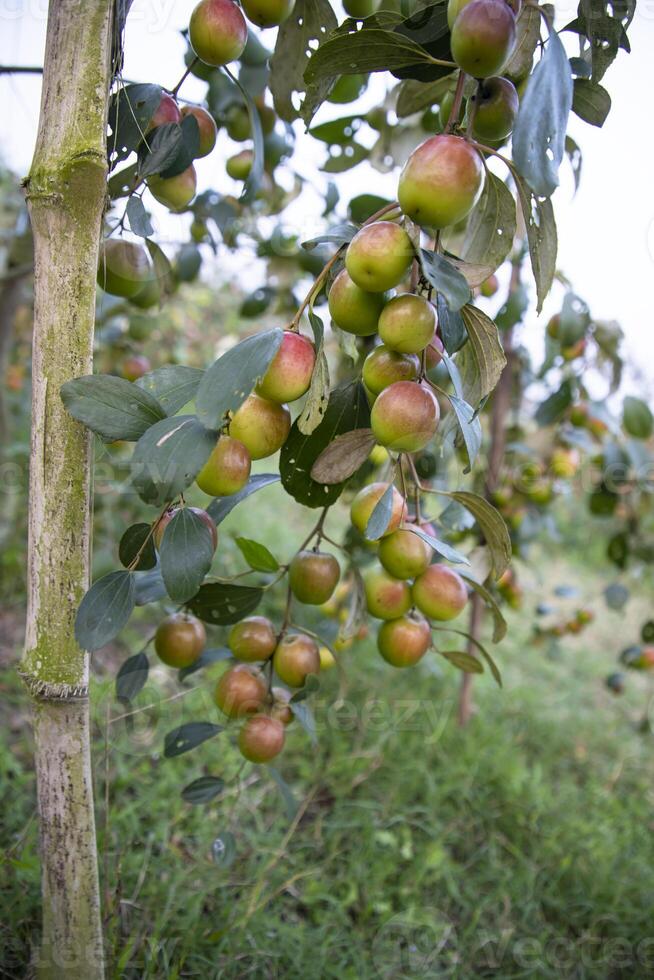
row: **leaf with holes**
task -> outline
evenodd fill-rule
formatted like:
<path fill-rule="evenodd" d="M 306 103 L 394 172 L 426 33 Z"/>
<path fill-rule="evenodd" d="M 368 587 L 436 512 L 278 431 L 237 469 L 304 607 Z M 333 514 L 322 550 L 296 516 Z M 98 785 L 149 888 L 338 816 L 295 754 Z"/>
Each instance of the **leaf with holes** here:
<path fill-rule="evenodd" d="M 136 445 L 131 462 L 131 479 L 138 493 L 145 502 L 159 506 L 173 499 L 191 484 L 207 460 L 216 443 L 216 435 L 203 427 L 195 416 L 186 415 L 163 420 L 150 427 Z"/>
<path fill-rule="evenodd" d="M 283 121 L 292 122 L 299 114 L 295 100 L 306 91 L 304 72 L 315 46 L 324 43 L 329 34 L 337 25 L 336 16 L 328 0 L 296 0 L 293 10 L 279 27 L 274 53 L 270 61 L 270 87 L 276 112 Z"/>
<path fill-rule="evenodd" d="M 161 573 L 168 595 L 173 601 L 183 603 L 196 594 L 210 568 L 214 552 L 214 546 L 210 528 L 191 508 L 181 507 L 165 528 L 160 548 Z"/>
<path fill-rule="evenodd" d="M 516 42 L 509 60 L 502 69 L 502 74 L 512 79 L 525 79 L 530 73 L 532 68 L 534 55 L 540 38 L 541 24 L 541 13 L 537 6 L 523 4 L 520 8 L 516 22 Z"/>
<path fill-rule="evenodd" d="M 165 735 L 164 744 L 164 757 L 172 758 L 190 751 L 199 745 L 223 731 L 224 726 L 206 722 L 190 722 L 170 731 Z"/>
<path fill-rule="evenodd" d="M 108 375 L 82 376 L 66 383 L 60 389 L 61 398 L 69 414 L 107 442 L 119 440 L 136 441 L 165 415 L 163 408 L 153 396 L 141 390 L 134 384 L 124 379 Z"/>
<path fill-rule="evenodd" d="M 337 437 L 324 450 L 313 465 L 311 472 L 311 478 L 320 483 L 331 484 L 343 482 L 359 470 L 366 461 L 376 441 L 371 429 L 357 429 Z"/>
<path fill-rule="evenodd" d="M 101 648 L 115 638 L 128 621 L 135 606 L 135 587 L 133 574 L 128 571 L 115 571 L 104 576 L 94 583 L 82 599 L 77 614 L 75 624 L 75 638 L 82 649 L 91 652 Z"/>
<path fill-rule="evenodd" d="M 187 604 L 190 611 L 204 622 L 213 625 L 230 625 L 239 621 L 254 611 L 261 601 L 264 593 L 264 589 L 253 587 L 234 585 L 230 583 L 209 583 L 202 586 L 194 597 Z"/>
<path fill-rule="evenodd" d="M 201 369 L 183 365 L 177 365 L 169 364 L 147 373 L 138 379 L 135 384 L 152 395 L 158 402 L 168 416 L 172 416 L 194 398 L 204 373 Z"/>
<path fill-rule="evenodd" d="M 551 287 L 556 270 L 556 261 L 558 244 L 556 224 L 551 199 L 538 199 L 518 175 L 514 173 L 521 208 L 523 213 L 528 242 L 531 264 L 537 289 L 537 313 L 541 312 L 544 301 Z"/>
<path fill-rule="evenodd" d="M 495 269 L 505 260 L 511 250 L 516 232 L 516 203 L 506 184 L 494 174 L 488 171 L 481 197 L 468 219 L 462 253 L 463 258 L 468 262 L 487 264 Z"/>

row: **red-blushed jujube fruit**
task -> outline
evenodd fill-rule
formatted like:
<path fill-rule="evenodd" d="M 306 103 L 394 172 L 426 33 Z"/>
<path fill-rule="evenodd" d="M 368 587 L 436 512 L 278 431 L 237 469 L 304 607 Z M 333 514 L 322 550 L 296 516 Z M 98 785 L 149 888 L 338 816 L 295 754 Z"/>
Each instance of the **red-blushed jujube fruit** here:
<path fill-rule="evenodd" d="M 240 661 L 251 663 L 260 662 L 268 660 L 274 652 L 277 642 L 275 631 L 270 620 L 262 616 L 249 616 L 232 626 L 229 634 L 227 643 L 234 657 Z"/>
<path fill-rule="evenodd" d="M 518 94 L 512 82 L 506 78 L 498 77 L 489 77 L 479 84 L 477 91 L 471 100 L 475 112 L 472 130 L 474 136 L 478 139 L 492 142 L 504 139 L 512 132 L 519 106 Z"/>
<path fill-rule="evenodd" d="M 384 344 L 390 349 L 406 354 L 415 354 L 423 350 L 433 338 L 436 322 L 434 307 L 426 298 L 410 293 L 403 293 L 391 299 L 383 309 L 378 322 L 378 332 Z"/>
<path fill-rule="evenodd" d="M 153 538 L 156 548 L 160 551 L 165 529 L 181 508 L 175 507 L 166 511 L 159 520 L 153 533 Z M 217 527 L 210 515 L 204 509 L 193 507 L 186 508 L 196 515 L 205 525 L 210 533 L 214 551 L 216 550 L 218 539 Z"/>
<path fill-rule="evenodd" d="M 135 381 L 151 370 L 151 364 L 148 358 L 143 355 L 131 355 L 123 360 L 121 373 L 124 378 L 129 381 Z"/>
<path fill-rule="evenodd" d="M 384 293 L 371 293 L 360 288 L 350 277 L 345 268 L 336 277 L 329 290 L 328 301 L 329 312 L 336 325 L 342 330 L 360 336 L 368 336 L 376 333 L 380 314 L 388 298 Z"/>
<path fill-rule="evenodd" d="M 448 0 L 447 15 L 448 25 L 451 30 L 458 15 L 461 11 L 472 0 Z"/>
<path fill-rule="evenodd" d="M 409 157 L 401 173 L 398 188 L 398 199 L 404 213 L 419 225 L 440 229 L 455 224 L 465 218 L 481 195 L 484 182 L 484 168 L 481 155 L 461 137 L 449 135 L 437 135 L 426 140 L 415 149 Z"/>
<path fill-rule="evenodd" d="M 435 333 L 427 347 L 425 353 L 425 359 L 426 367 L 428 371 L 433 369 L 441 362 L 444 349 L 443 343 L 440 337 Z"/>
<path fill-rule="evenodd" d="M 247 42 L 248 33 L 246 21 L 239 7 L 230 0 L 202 0 L 192 11 L 189 23 L 189 41 L 197 56 L 206 64 L 216 67 L 224 66 L 240 57 Z"/>
<path fill-rule="evenodd" d="M 413 613 L 390 621 L 384 622 L 379 629 L 378 636 L 378 650 L 385 661 L 395 667 L 402 668 L 412 666 L 421 660 L 430 647 L 431 643 L 431 630 L 429 624 L 421 615 Z"/>
<path fill-rule="evenodd" d="M 424 572 L 430 563 L 432 555 L 432 549 L 419 535 L 406 528 L 400 528 L 380 541 L 378 556 L 381 563 L 387 572 L 396 578 L 404 580 L 412 579 Z"/>
<path fill-rule="evenodd" d="M 212 115 L 204 108 L 200 106 L 187 106 L 182 107 L 181 114 L 182 118 L 190 115 L 194 116 L 198 124 L 200 142 L 197 158 L 202 158 L 211 153 L 215 146 L 217 137 L 217 125 Z"/>
<path fill-rule="evenodd" d="M 263 674 L 257 669 L 245 664 L 238 664 L 225 671 L 219 680 L 215 690 L 214 698 L 217 705 L 228 718 L 238 718 L 255 713 L 261 710 L 267 699 L 267 685 Z"/>
<path fill-rule="evenodd" d="M 295 633 L 284 636 L 278 644 L 273 657 L 273 667 L 278 677 L 290 687 L 298 688 L 303 686 L 308 675 L 313 674 L 318 674 L 320 670 L 320 662 L 319 647 L 313 638 L 305 634 Z"/>
<path fill-rule="evenodd" d="M 411 240 L 406 232 L 400 225 L 387 221 L 376 221 L 361 228 L 349 243 L 345 257 L 345 266 L 350 277 L 360 288 L 370 292 L 384 292 L 396 286 L 405 278 L 414 257 L 414 250 Z"/>
<path fill-rule="evenodd" d="M 418 608 L 427 618 L 439 621 L 447 621 L 459 615 L 467 603 L 468 595 L 466 585 L 458 573 L 442 564 L 432 564 L 414 583 L 412 590 L 413 601 Z"/>
<path fill-rule="evenodd" d="M 272 705 L 270 711 L 271 716 L 277 718 L 286 726 L 292 722 L 295 716 L 290 705 L 291 694 L 287 689 L 278 687 L 273 687 L 271 691 L 272 697 Z"/>
<path fill-rule="evenodd" d="M 306 337 L 296 332 L 288 330 L 283 335 L 281 344 L 267 370 L 256 389 L 258 394 L 272 401 L 280 403 L 292 402 L 306 393 L 310 385 L 315 362 L 315 349 L 313 343 Z"/>
<path fill-rule="evenodd" d="M 247 449 L 240 441 L 229 436 L 221 436 L 205 464 L 196 477 L 196 483 L 201 490 L 211 496 L 228 496 L 236 493 L 244 487 L 248 481 L 251 469 L 251 458 Z"/>
<path fill-rule="evenodd" d="M 313 605 L 320 605 L 328 601 L 332 595 L 340 578 L 340 567 L 336 558 L 328 553 L 305 550 L 300 552 L 292 559 L 289 569 L 289 585 L 294 596 L 302 603 Z"/>
<path fill-rule="evenodd" d="M 191 666 L 199 657 L 206 644 L 206 630 L 201 621 L 190 615 L 183 613 L 175 613 L 162 621 L 157 628 L 154 640 L 155 651 L 160 660 L 167 665 L 179 669 Z"/>
<path fill-rule="evenodd" d="M 360 533 L 364 534 L 369 520 L 374 509 L 388 488 L 388 483 L 376 482 L 365 487 L 357 493 L 351 504 L 350 515 L 352 523 Z M 391 518 L 385 534 L 389 534 L 398 528 L 404 517 L 406 509 L 405 499 L 394 486 L 392 496 L 392 505 Z"/>
<path fill-rule="evenodd" d="M 415 382 L 398 382 L 383 390 L 376 400 L 371 412 L 371 427 L 378 443 L 391 450 L 410 452 L 415 452 L 425 447 L 435 435 L 440 417 L 440 409 L 436 398 L 426 386 Z"/>
<path fill-rule="evenodd" d="M 159 104 L 146 128 L 146 133 L 161 125 L 180 122 L 182 114 L 175 99 L 170 94 L 163 92 Z"/>
<path fill-rule="evenodd" d="M 384 569 L 371 569 L 364 576 L 364 587 L 368 612 L 376 618 L 384 620 L 392 620 L 404 615 L 410 609 L 412 604 L 411 591 L 407 583 L 390 575 Z"/>
<path fill-rule="evenodd" d="M 480 292 L 483 297 L 489 298 L 496 294 L 499 288 L 499 281 L 496 275 L 493 274 L 483 281 L 480 287 Z"/>
<path fill-rule="evenodd" d="M 181 173 L 173 177 L 166 178 L 156 175 L 148 177 L 146 181 L 149 190 L 157 201 L 167 207 L 171 212 L 176 213 L 184 211 L 194 198 L 196 193 L 197 177 L 193 164 Z"/>
<path fill-rule="evenodd" d="M 251 171 L 254 160 L 254 154 L 252 150 L 247 149 L 239 152 L 228 158 L 225 164 L 226 173 L 233 179 L 242 181 L 246 180 Z"/>
<path fill-rule="evenodd" d="M 454 60 L 463 71 L 476 78 L 485 78 L 498 74 L 511 55 L 516 44 L 516 19 L 512 8 L 503 0 L 471 0 L 459 13 L 451 30 L 450 48 Z"/>
<path fill-rule="evenodd" d="M 246 399 L 233 416 L 229 428 L 229 435 L 238 440 L 245 446 L 253 460 L 261 459 L 276 453 L 287 439 L 291 425 L 291 417 L 287 406 L 271 401 L 253 393 Z"/>
<path fill-rule="evenodd" d="M 415 380 L 418 376 L 420 365 L 419 359 L 415 355 L 403 354 L 389 348 L 383 344 L 375 347 L 365 359 L 362 370 L 362 379 L 366 387 L 373 395 L 377 395 L 391 384 L 400 381 L 408 381 Z"/>
<path fill-rule="evenodd" d="M 262 28 L 269 28 L 278 26 L 289 16 L 293 9 L 295 0 L 242 0 L 242 6 L 246 16 L 251 22 Z"/>
<path fill-rule="evenodd" d="M 269 762 L 277 756 L 283 748 L 285 739 L 285 727 L 281 720 L 272 716 L 257 713 L 247 720 L 242 727 L 238 737 L 238 746 L 241 753 L 248 761 L 259 764 Z"/>
<path fill-rule="evenodd" d="M 149 253 L 143 244 L 122 239 L 107 239 L 101 243 L 99 257 L 97 279 L 99 285 L 105 292 L 131 300 L 153 277 L 153 264 Z"/>

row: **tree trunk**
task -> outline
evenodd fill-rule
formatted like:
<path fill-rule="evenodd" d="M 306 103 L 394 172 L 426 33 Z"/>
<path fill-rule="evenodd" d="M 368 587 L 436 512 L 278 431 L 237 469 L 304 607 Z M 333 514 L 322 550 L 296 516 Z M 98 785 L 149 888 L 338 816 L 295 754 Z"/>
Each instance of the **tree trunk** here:
<path fill-rule="evenodd" d="M 36 966 L 39 977 L 49 980 L 99 980 L 104 973 L 89 737 L 88 656 L 74 641 L 74 616 L 89 579 L 91 445 L 88 433 L 65 412 L 59 393 L 61 385 L 73 377 L 91 373 L 97 260 L 107 175 L 106 130 L 113 20 L 113 0 L 50 0 L 40 118 L 35 154 L 26 186 L 35 244 L 35 305 L 29 513 L 28 602 L 25 649 L 20 670 L 34 703 L 34 726 L 42 869 L 43 933 Z"/>

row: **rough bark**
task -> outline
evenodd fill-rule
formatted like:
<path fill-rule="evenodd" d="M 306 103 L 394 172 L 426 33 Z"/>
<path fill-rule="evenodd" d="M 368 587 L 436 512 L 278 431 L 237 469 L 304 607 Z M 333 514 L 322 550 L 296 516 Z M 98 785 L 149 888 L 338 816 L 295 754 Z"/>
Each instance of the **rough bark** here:
<path fill-rule="evenodd" d="M 66 413 L 58 393 L 64 381 L 91 372 L 97 259 L 106 184 L 106 129 L 113 19 L 113 0 L 50 0 L 40 117 L 35 153 L 26 187 L 35 244 L 35 301 L 28 563 L 28 605 L 25 649 L 20 670 L 34 703 L 35 748 L 40 828 L 43 901 L 43 936 L 36 964 L 39 976 L 48 980 L 96 980 L 104 974 L 89 741 L 88 655 L 76 645 L 73 632 L 76 610 L 89 580 L 91 446 L 88 433 Z"/>

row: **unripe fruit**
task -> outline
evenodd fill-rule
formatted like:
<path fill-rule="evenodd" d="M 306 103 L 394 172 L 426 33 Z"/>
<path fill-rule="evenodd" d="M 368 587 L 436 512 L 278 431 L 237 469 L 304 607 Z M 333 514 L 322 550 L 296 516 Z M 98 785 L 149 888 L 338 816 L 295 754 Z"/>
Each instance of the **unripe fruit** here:
<path fill-rule="evenodd" d="M 277 718 L 268 715 L 258 714 L 248 719 L 243 726 L 238 736 L 238 746 L 241 753 L 248 761 L 259 764 L 269 762 L 279 754 L 284 746 L 285 736 L 284 724 Z"/>
<path fill-rule="evenodd" d="M 374 617 L 384 620 L 392 620 L 404 615 L 412 606 L 411 591 L 407 583 L 388 574 L 384 569 L 371 569 L 364 577 L 364 587 L 368 612 Z"/>
<path fill-rule="evenodd" d="M 371 427 L 377 441 L 391 450 L 413 452 L 424 448 L 431 440 L 435 434 L 440 417 L 440 410 L 437 400 L 425 386 L 415 382 L 397 382 L 384 390 L 377 398 L 371 412 Z"/>
<path fill-rule="evenodd" d="M 319 648 L 321 671 L 325 671 L 331 669 L 336 665 L 336 661 L 330 649 L 324 645 Z"/>
<path fill-rule="evenodd" d="M 221 677 L 216 687 L 214 698 L 217 705 L 228 718 L 238 718 L 261 711 L 267 697 L 267 688 L 265 680 L 260 671 L 245 664 L 239 664 L 228 669 Z"/>
<path fill-rule="evenodd" d="M 353 500 L 351 506 L 350 515 L 352 523 L 360 533 L 364 534 L 371 515 L 377 504 L 388 488 L 388 483 L 375 482 L 360 490 Z M 404 499 L 397 489 L 393 487 L 392 512 L 390 522 L 385 534 L 389 534 L 398 528 L 404 516 L 406 507 Z"/>
<path fill-rule="evenodd" d="M 161 299 L 161 291 L 160 284 L 157 278 L 153 276 L 138 292 L 136 295 L 130 298 L 130 303 L 142 310 L 151 308 L 159 303 Z"/>
<path fill-rule="evenodd" d="M 192 12 L 189 24 L 189 41 L 197 56 L 206 64 L 216 67 L 223 66 L 240 57 L 247 43 L 247 25 L 239 7 L 230 0 L 202 0 Z"/>
<path fill-rule="evenodd" d="M 413 602 L 427 618 L 439 621 L 447 621 L 457 616 L 466 605 L 468 596 L 465 583 L 458 573 L 441 564 L 432 564 L 423 574 L 416 579 L 412 590 Z"/>
<path fill-rule="evenodd" d="M 454 93 L 450 91 L 445 93 L 440 103 L 438 113 L 438 120 L 441 127 L 443 130 L 447 126 L 454 104 Z M 460 115 L 461 109 L 459 112 L 459 117 Z"/>
<path fill-rule="evenodd" d="M 370 16 L 376 12 L 380 5 L 381 0 L 344 0 L 343 5 L 346 14 L 351 17 L 361 19 Z"/>
<path fill-rule="evenodd" d="M 179 507 L 168 509 L 161 517 L 156 526 L 153 536 L 154 543 L 157 549 L 160 550 L 165 530 L 168 525 L 179 511 Z M 214 551 L 217 546 L 218 537 L 216 525 L 210 515 L 203 509 L 190 506 L 189 510 L 202 520 L 210 532 Z"/>
<path fill-rule="evenodd" d="M 312 638 L 305 634 L 287 634 L 278 644 L 273 657 L 273 667 L 279 678 L 290 687 L 303 687 L 308 674 L 318 674 L 320 670 L 320 658 L 318 645 Z"/>
<path fill-rule="evenodd" d="M 512 132 L 519 106 L 519 98 L 514 85 L 508 79 L 500 77 L 491 77 L 481 83 L 471 101 L 476 107 L 473 124 L 473 135 L 480 140 L 493 142 L 504 139 Z"/>
<path fill-rule="evenodd" d="M 207 110 L 199 106 L 184 106 L 181 111 L 182 118 L 190 115 L 194 116 L 198 124 L 200 140 L 197 157 L 200 158 L 207 156 L 215 147 L 217 136 L 217 127 L 214 118 Z"/>
<path fill-rule="evenodd" d="M 112 295 L 128 298 L 134 297 L 153 277 L 153 264 L 149 253 L 143 244 L 122 239 L 106 239 L 100 246 L 97 280 L 101 288 Z"/>
<path fill-rule="evenodd" d="M 225 166 L 227 174 L 233 179 L 242 181 L 246 180 L 250 173 L 253 165 L 254 155 L 252 150 L 243 150 L 227 159 Z"/>
<path fill-rule="evenodd" d="M 385 661 L 395 667 L 402 668 L 414 665 L 424 656 L 431 644 L 431 631 L 428 623 L 423 617 L 416 614 L 412 614 L 383 623 L 378 632 L 378 649 Z"/>
<path fill-rule="evenodd" d="M 377 221 L 361 228 L 348 245 L 345 258 L 346 269 L 351 279 L 362 289 L 372 292 L 383 292 L 392 288 L 402 281 L 410 268 L 414 255 L 413 245 L 406 231 L 398 225 L 388 221 Z"/>
<path fill-rule="evenodd" d="M 305 550 L 298 553 L 290 563 L 289 572 L 289 585 L 294 596 L 301 602 L 306 604 L 317 605 L 327 602 L 332 595 L 340 578 L 340 566 L 334 555 L 313 551 Z"/>
<path fill-rule="evenodd" d="M 338 327 L 347 332 L 360 336 L 368 336 L 376 333 L 379 317 L 388 297 L 382 293 L 370 293 L 358 287 L 350 277 L 345 268 L 338 275 L 330 287 L 328 298 L 329 313 Z"/>
<path fill-rule="evenodd" d="M 251 458 L 245 446 L 236 439 L 226 436 L 221 436 L 207 461 L 196 477 L 196 483 L 201 490 L 211 496 L 228 496 L 237 492 L 243 488 L 249 479 L 251 467 Z"/>
<path fill-rule="evenodd" d="M 341 75 L 337 80 L 327 97 L 327 101 L 334 104 L 347 104 L 357 100 L 367 86 L 368 76 L 364 74 L 353 74 L 351 75 Z"/>
<path fill-rule="evenodd" d="M 206 633 L 205 628 L 201 621 L 192 616 L 182 613 L 177 613 L 168 617 L 160 623 L 155 633 L 154 646 L 159 659 L 166 665 L 180 669 L 190 666 L 198 659 L 206 643 Z"/>
<path fill-rule="evenodd" d="M 409 293 L 403 293 L 391 299 L 384 308 L 379 318 L 378 329 L 381 339 L 388 348 L 406 354 L 415 354 L 423 350 L 433 338 L 436 325 L 434 306 L 424 297 Z"/>
<path fill-rule="evenodd" d="M 436 367 L 441 362 L 444 349 L 443 343 L 440 337 L 435 333 L 426 349 L 425 361 L 427 370 L 430 371 Z"/>
<path fill-rule="evenodd" d="M 289 16 L 294 6 L 294 0 L 242 0 L 242 6 L 246 16 L 251 22 L 262 28 L 268 28 L 277 26 Z"/>
<path fill-rule="evenodd" d="M 498 74 L 512 53 L 516 40 L 516 20 L 513 11 L 503 0 L 473 0 L 458 14 L 451 31 L 451 50 L 453 58 L 462 70 L 476 78 L 485 78 Z"/>
<path fill-rule="evenodd" d="M 173 177 L 166 178 L 156 175 L 148 177 L 146 181 L 148 188 L 157 201 L 170 209 L 174 214 L 185 210 L 195 196 L 197 179 L 195 168 L 192 164 L 185 171 Z"/>
<path fill-rule="evenodd" d="M 197 219 L 193 219 L 190 230 L 193 241 L 199 243 L 206 241 L 208 234 L 208 229 L 205 221 Z"/>
<path fill-rule="evenodd" d="M 417 147 L 409 157 L 401 173 L 398 188 L 398 199 L 404 213 L 417 223 L 439 229 L 455 224 L 465 218 L 481 195 L 484 182 L 484 169 L 482 160 L 478 152 L 460 137 L 449 135 L 440 135 L 429 138 Z"/>
<path fill-rule="evenodd" d="M 265 616 L 249 616 L 237 623 L 231 628 L 228 638 L 228 645 L 234 657 L 241 661 L 249 663 L 259 662 L 268 660 L 274 652 L 277 640 L 273 625 Z"/>
<path fill-rule="evenodd" d="M 143 355 L 133 355 L 128 357 L 123 361 L 121 374 L 128 381 L 135 381 L 151 370 L 151 365 L 149 359 Z"/>
<path fill-rule="evenodd" d="M 253 393 L 245 401 L 235 413 L 229 427 L 229 435 L 238 440 L 245 446 L 253 460 L 264 458 L 277 452 L 287 439 L 291 425 L 290 413 L 287 407 L 271 401 Z"/>
<path fill-rule="evenodd" d="M 418 358 L 413 355 L 399 353 L 382 344 L 376 347 L 365 359 L 362 370 L 362 379 L 366 387 L 373 395 L 377 395 L 391 384 L 400 381 L 411 381 L 417 378 L 420 366 Z M 381 460 L 387 459 L 388 455 L 384 449 L 385 456 Z"/>
<path fill-rule="evenodd" d="M 270 712 L 271 716 L 276 718 L 285 725 L 290 724 L 294 719 L 294 714 L 290 704 L 291 693 L 286 689 L 278 687 L 273 687 L 271 691 L 273 702 Z"/>
<path fill-rule="evenodd" d="M 146 129 L 146 133 L 161 125 L 181 122 L 181 116 L 180 110 L 174 98 L 167 93 L 162 93 L 160 102 L 151 119 Z"/>
<path fill-rule="evenodd" d="M 448 0 L 447 17 L 450 32 L 460 12 L 472 0 Z"/>
<path fill-rule="evenodd" d="M 296 332 L 288 330 L 283 333 L 282 343 L 256 389 L 258 394 L 272 401 L 280 403 L 291 402 L 305 394 L 310 385 L 315 362 L 315 349 L 313 343 L 307 338 Z"/>
<path fill-rule="evenodd" d="M 578 469 L 580 461 L 579 454 L 575 449 L 569 449 L 559 448 L 554 451 L 551 458 L 550 465 L 551 471 L 556 477 L 569 479 L 574 476 Z"/>
<path fill-rule="evenodd" d="M 224 121 L 225 128 L 228 135 L 231 139 L 237 142 L 243 142 L 251 137 L 252 133 L 250 120 L 248 111 L 245 105 L 240 104 L 230 106 L 226 113 Z"/>
<path fill-rule="evenodd" d="M 496 294 L 499 288 L 499 282 L 496 275 L 494 273 L 481 283 L 480 292 L 483 297 L 489 298 Z"/>
<path fill-rule="evenodd" d="M 430 546 L 418 535 L 412 531 L 405 528 L 401 528 L 382 539 L 379 546 L 379 560 L 387 572 L 397 578 L 404 580 L 412 579 L 423 573 L 430 564 L 432 553 Z"/>

